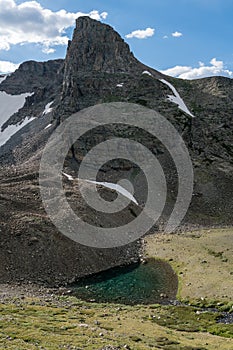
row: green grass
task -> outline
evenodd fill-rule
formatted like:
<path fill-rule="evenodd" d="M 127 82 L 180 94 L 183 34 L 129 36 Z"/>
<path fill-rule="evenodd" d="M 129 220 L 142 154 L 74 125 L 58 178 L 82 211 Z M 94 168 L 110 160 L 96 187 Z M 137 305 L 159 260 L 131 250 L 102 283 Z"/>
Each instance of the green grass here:
<path fill-rule="evenodd" d="M 130 349 L 163 349 L 167 350 L 194 349 L 219 349 L 224 350 L 233 347 L 233 326 L 217 323 L 218 313 L 205 312 L 200 314 L 196 306 L 162 306 L 158 304 L 147 306 L 139 305 L 131 306 L 112 304 L 102 304 L 83 302 L 73 297 L 54 297 L 54 301 L 48 301 L 36 299 L 16 299 L 0 304 L 1 321 L 0 326 L 0 349 L 88 349 L 92 350 L 99 349 L 109 344 L 123 348 L 127 344 Z"/>
<path fill-rule="evenodd" d="M 177 274 L 179 279 L 179 284 L 178 299 L 199 299 L 204 298 L 227 302 L 233 300 L 232 276 L 233 274 L 233 228 L 217 229 L 203 230 L 180 234 L 159 234 L 146 237 L 146 252 L 148 256 L 162 259 L 170 263 Z"/>
<path fill-rule="evenodd" d="M 122 350 L 126 344 L 130 350 L 145 350 L 152 349 L 175 350 L 228 350 L 233 349 L 233 325 L 218 323 L 221 312 L 233 312 L 232 269 L 233 258 L 232 229 L 222 229 L 196 232 L 179 235 L 158 235 L 147 237 L 146 253 L 148 257 L 155 257 L 165 260 L 170 263 L 178 275 L 180 284 L 179 298 L 183 305 L 173 306 L 162 306 L 158 304 L 130 306 L 110 303 L 106 304 L 85 302 L 70 296 L 54 296 L 50 298 L 43 296 L 39 299 L 30 299 L 10 298 L 0 305 L 0 349 L 12 349 L 19 350 L 28 349 L 55 350 L 59 349 L 80 350 L 99 350 L 108 345 L 117 346 Z M 217 309 L 216 313 L 210 310 Z"/>

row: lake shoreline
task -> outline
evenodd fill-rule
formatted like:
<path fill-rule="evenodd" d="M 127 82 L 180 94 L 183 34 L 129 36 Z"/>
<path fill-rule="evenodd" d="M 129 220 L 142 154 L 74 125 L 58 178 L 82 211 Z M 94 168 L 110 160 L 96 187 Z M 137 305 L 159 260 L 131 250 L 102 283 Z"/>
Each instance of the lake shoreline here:
<path fill-rule="evenodd" d="M 159 261 L 164 261 L 169 264 L 179 277 L 179 289 L 177 297 L 179 301 L 205 298 L 225 301 L 229 300 L 233 300 L 233 291 L 231 287 L 231 283 L 233 279 L 233 228 L 228 228 L 220 229 L 216 228 L 214 229 L 197 230 L 189 232 L 177 234 L 170 234 L 158 233 L 144 237 L 142 241 L 142 250 L 140 254 L 140 258 L 142 263 L 146 263 L 148 259 L 154 258 Z M 30 296 L 40 296 L 54 294 L 70 294 L 73 283 L 59 286 L 50 286 L 42 282 L 38 283 L 34 283 L 22 281 L 15 283 L 0 283 L 0 300 L 4 299 L 3 295 L 15 296 L 24 294 Z M 112 269 L 117 269 L 124 268 L 131 265 L 125 264 Z M 202 289 L 197 282 L 198 277 L 202 283 Z M 135 266 L 140 263 L 140 259 L 132 264 Z M 216 282 L 209 287 L 212 279 Z M 216 251 L 213 250 L 212 246 L 216 246 Z M 208 246 L 203 245 L 208 240 Z M 193 273 L 195 267 L 197 276 Z M 82 278 L 87 278 L 87 275 Z"/>

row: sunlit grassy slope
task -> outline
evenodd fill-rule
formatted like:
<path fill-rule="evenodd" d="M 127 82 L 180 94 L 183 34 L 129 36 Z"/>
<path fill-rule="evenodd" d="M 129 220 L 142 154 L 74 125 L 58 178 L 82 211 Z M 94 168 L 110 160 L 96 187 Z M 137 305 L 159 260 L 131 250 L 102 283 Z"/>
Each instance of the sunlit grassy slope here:
<path fill-rule="evenodd" d="M 178 298 L 184 302 L 179 306 L 143 305 L 130 306 L 117 304 L 102 304 L 81 301 L 73 296 L 45 296 L 30 298 L 11 293 L 8 299 L 4 298 L 0 307 L 0 349 L 52 349 L 84 349 L 97 350 L 109 345 L 123 349 L 140 350 L 153 349 L 176 350 L 229 350 L 233 349 L 233 326 L 217 322 L 221 311 L 233 312 L 233 305 L 232 298 L 233 294 L 232 281 L 233 264 L 232 243 L 233 230 L 229 229 L 203 231 L 177 235 L 156 235 L 146 237 L 146 243 L 145 252 L 148 257 L 155 257 L 166 260 L 171 264 L 179 276 L 180 286 Z M 205 308 L 217 308 L 219 312 L 207 311 Z"/>

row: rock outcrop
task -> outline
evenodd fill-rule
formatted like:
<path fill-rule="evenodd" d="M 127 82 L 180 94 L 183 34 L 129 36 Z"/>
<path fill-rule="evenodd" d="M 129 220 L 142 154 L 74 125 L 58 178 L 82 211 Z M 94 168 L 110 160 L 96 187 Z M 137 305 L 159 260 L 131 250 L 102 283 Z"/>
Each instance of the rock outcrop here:
<path fill-rule="evenodd" d="M 127 80 L 134 79 L 139 76 L 148 68 L 135 58 L 128 45 L 112 27 L 101 23 L 88 17 L 81 17 L 77 19 L 72 41 L 69 42 L 64 67 L 64 74 L 62 94 L 62 109 L 59 109 L 63 117 L 84 108 L 101 102 L 105 102 L 114 97 L 114 93 L 118 84 L 125 84 Z M 151 68 L 150 70 L 156 78 L 162 78 L 162 74 Z M 129 96 L 125 93 L 126 98 Z"/>

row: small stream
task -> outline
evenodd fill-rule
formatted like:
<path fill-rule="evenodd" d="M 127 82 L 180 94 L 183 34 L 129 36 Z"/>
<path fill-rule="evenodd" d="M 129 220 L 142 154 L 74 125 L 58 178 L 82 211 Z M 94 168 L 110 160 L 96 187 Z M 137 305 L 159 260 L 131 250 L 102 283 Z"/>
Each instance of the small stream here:
<path fill-rule="evenodd" d="M 178 278 L 168 263 L 161 260 L 153 259 L 148 259 L 144 265 L 139 263 L 126 266 L 113 268 L 97 274 L 83 278 L 77 283 L 72 286 L 73 294 L 79 298 L 87 301 L 104 302 L 128 304 L 128 305 L 161 303 L 166 304 L 173 300 L 175 301 L 178 288 Z"/>

